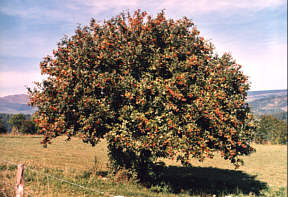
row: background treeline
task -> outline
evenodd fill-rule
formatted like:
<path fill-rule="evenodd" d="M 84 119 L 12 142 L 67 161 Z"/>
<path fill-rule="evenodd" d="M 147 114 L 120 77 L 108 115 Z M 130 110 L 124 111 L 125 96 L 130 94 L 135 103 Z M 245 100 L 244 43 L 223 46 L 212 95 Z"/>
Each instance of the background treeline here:
<path fill-rule="evenodd" d="M 270 116 L 272 116 L 278 119 L 279 120 L 283 120 L 287 122 L 288 118 L 287 120 L 287 112 L 278 112 L 280 113 L 275 113 Z"/>
<path fill-rule="evenodd" d="M 30 134 L 35 134 L 37 133 L 37 129 L 33 121 L 32 120 L 32 116 L 29 114 L 12 114 L 0 113 L 0 133 L 10 133 L 17 134 L 15 133 Z"/>
<path fill-rule="evenodd" d="M 287 119 L 285 120 L 278 119 L 277 117 L 270 115 L 264 115 L 260 117 L 258 121 L 258 129 L 256 130 L 255 141 L 256 143 L 263 144 L 271 143 L 272 144 L 287 144 Z"/>
<path fill-rule="evenodd" d="M 266 143 L 275 144 L 287 144 L 287 112 L 283 112 L 279 113 L 275 113 L 271 115 L 263 115 L 258 117 L 258 128 L 255 134 L 255 142 L 261 144 L 268 144 Z M 0 133 L 11 133 L 34 134 L 38 134 L 37 129 L 34 123 L 30 114 L 10 114 L 0 113 Z"/>
<path fill-rule="evenodd" d="M 255 118 L 259 120 L 265 116 L 270 116 L 275 118 L 279 120 L 284 120 L 282 121 L 288 122 L 287 116 L 287 112 L 280 112 L 274 113 L 260 114 L 256 113 L 252 111 L 252 113 L 257 117 Z"/>

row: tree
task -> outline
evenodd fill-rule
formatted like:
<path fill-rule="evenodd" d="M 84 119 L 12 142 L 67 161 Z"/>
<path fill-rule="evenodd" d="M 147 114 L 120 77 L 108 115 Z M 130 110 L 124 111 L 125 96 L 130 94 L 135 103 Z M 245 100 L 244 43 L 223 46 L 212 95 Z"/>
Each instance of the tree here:
<path fill-rule="evenodd" d="M 24 122 L 23 120 L 20 128 L 19 131 L 20 132 L 24 134 L 35 134 L 37 133 L 37 129 L 34 122 L 30 120 L 24 120 Z"/>
<path fill-rule="evenodd" d="M 8 123 L 10 118 L 11 118 L 12 114 L 10 114 L 0 113 L 0 118 L 2 121 L 3 126 L 7 129 L 8 132 L 12 131 L 10 130 L 12 129 L 10 124 Z"/>
<path fill-rule="evenodd" d="M 18 114 L 12 115 L 8 122 L 9 124 L 13 126 L 16 130 L 16 132 L 19 132 L 20 126 L 21 128 L 22 123 L 25 119 L 25 118 L 24 114 L 20 114 L 22 113 Z"/>
<path fill-rule="evenodd" d="M 1 118 L 0 119 L 0 134 L 5 133 L 7 133 L 7 130 L 4 125 Z"/>
<path fill-rule="evenodd" d="M 279 120 L 271 115 L 264 115 L 260 117 L 259 126 L 256 131 L 255 138 L 255 142 L 258 143 L 262 144 L 270 142 L 270 143 L 275 144 L 286 144 L 287 142 L 287 122 L 283 120 Z"/>
<path fill-rule="evenodd" d="M 37 106 L 38 110 L 35 114 L 35 122 L 45 136 L 42 143 L 46 144 L 59 135 L 80 136 L 84 142 L 94 145 L 102 138 L 107 139 L 111 164 L 114 171 L 124 168 L 136 171 L 139 177 L 148 173 L 157 158 L 176 158 L 189 166 L 191 157 L 202 160 L 206 157 L 213 158 L 214 151 L 219 151 L 224 158 L 229 160 L 237 166 L 243 162 L 238 156 L 250 154 L 254 150 L 250 145 L 255 127 L 252 115 L 248 106 L 245 101 L 249 87 L 246 76 L 242 73 L 240 65 L 236 64 L 230 54 L 225 54 L 221 57 L 214 53 L 213 45 L 200 36 L 196 27 L 187 17 L 177 21 L 166 19 L 163 11 L 154 18 L 138 10 L 132 15 L 128 13 L 123 13 L 99 25 L 93 18 L 89 26 L 78 27 L 73 36 L 64 38 L 58 45 L 58 49 L 53 51 L 54 57 L 47 55 L 40 64 L 41 72 L 49 77 L 41 83 L 36 83 L 39 88 L 29 89 L 31 106 Z"/>

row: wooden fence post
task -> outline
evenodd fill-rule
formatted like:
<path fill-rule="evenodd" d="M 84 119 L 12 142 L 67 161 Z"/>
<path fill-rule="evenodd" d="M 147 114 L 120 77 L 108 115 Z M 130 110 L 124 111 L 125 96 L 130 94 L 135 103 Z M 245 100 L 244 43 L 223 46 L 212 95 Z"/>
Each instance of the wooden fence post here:
<path fill-rule="evenodd" d="M 16 178 L 16 187 L 15 185 L 16 193 L 16 197 L 23 197 L 24 195 L 24 164 L 19 164 L 18 167 Z"/>

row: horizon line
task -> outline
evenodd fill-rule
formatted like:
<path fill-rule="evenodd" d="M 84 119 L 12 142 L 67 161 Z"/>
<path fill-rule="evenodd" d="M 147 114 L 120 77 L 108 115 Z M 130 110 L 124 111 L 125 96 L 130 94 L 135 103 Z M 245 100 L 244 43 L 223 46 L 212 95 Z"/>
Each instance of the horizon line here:
<path fill-rule="evenodd" d="M 287 88 L 285 89 L 266 89 L 262 90 L 264 89 L 260 90 L 250 90 L 246 92 L 254 92 L 269 91 L 287 91 L 288 89 Z M 19 94 L 15 93 L 17 94 L 11 94 L 0 96 L 0 98 L 9 96 L 24 95 L 29 95 L 25 93 L 17 93 Z"/>

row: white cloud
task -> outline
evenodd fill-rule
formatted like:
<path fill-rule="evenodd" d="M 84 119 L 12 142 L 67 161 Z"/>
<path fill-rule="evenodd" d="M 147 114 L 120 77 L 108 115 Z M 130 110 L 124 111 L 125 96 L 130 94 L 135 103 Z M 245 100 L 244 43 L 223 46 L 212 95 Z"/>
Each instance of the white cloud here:
<path fill-rule="evenodd" d="M 192 11 L 209 12 L 213 10 L 217 10 L 221 11 L 224 9 L 244 8 L 245 9 L 262 9 L 268 7 L 274 6 L 278 6 L 286 2 L 283 0 L 232 0 L 234 1 L 228 0 L 219 0 L 211 2 L 211 0 L 165 0 L 155 1 L 125 0 L 127 1 L 112 0 L 106 1 L 108 0 L 88 0 L 84 1 L 80 0 L 74 0 L 73 2 L 77 4 L 82 4 L 92 7 L 104 9 L 111 8 L 119 8 L 128 7 L 128 8 L 140 6 L 155 8 L 157 8 L 153 6 L 157 5 L 164 8 L 176 8 L 180 10 L 184 8 L 185 9 L 189 8 Z"/>
<path fill-rule="evenodd" d="M 65 10 L 65 5 L 63 5 L 63 7 L 55 9 L 45 9 L 41 7 L 32 7 L 23 9 L 23 7 L 13 7 L 15 6 L 0 7 L 0 12 L 1 12 L 7 15 L 20 17 L 22 18 L 37 20 L 41 23 L 45 21 L 61 21 L 78 22 L 74 20 L 76 19 L 72 11 Z M 78 15 L 77 18 L 81 18 L 81 15 Z"/>
<path fill-rule="evenodd" d="M 12 39 L 0 39 L 1 46 L 0 47 L 0 54 L 3 56 L 25 57 L 32 58 L 41 58 L 51 53 L 52 53 L 52 47 L 56 48 L 56 41 L 53 43 L 51 43 L 51 39 L 45 37 L 41 37 L 31 36 L 31 34 L 29 38 L 26 34 L 26 36 L 15 37 Z"/>
<path fill-rule="evenodd" d="M 20 6 L 9 5 L 0 7 L 0 12 L 10 15 L 33 19 L 39 19 L 42 21 L 66 21 L 76 23 L 82 23 L 87 21 L 92 16 L 102 19 L 108 15 L 113 16 L 121 11 L 129 9 L 131 11 L 138 9 L 146 10 L 150 13 L 154 14 L 163 9 L 167 9 L 167 14 L 171 17 L 194 16 L 198 14 L 204 14 L 212 12 L 220 12 L 223 14 L 232 14 L 236 11 L 250 10 L 255 11 L 270 7 L 285 5 L 286 1 L 284 0 L 219 0 L 211 2 L 211 0 L 160 0 L 156 1 L 148 0 L 144 1 L 138 0 L 124 0 L 126 1 L 112 0 L 72 0 L 68 1 L 63 1 L 57 2 L 54 9 L 50 8 L 49 9 L 38 6 L 24 8 Z M 105 16 L 101 15 L 105 12 Z"/>
<path fill-rule="evenodd" d="M 235 44 L 227 43 L 219 41 L 217 45 L 217 51 L 221 54 L 224 52 L 231 52 L 233 57 L 237 63 L 241 64 L 245 75 L 249 76 L 249 80 L 251 83 L 251 90 L 262 90 L 275 89 L 275 87 L 278 89 L 287 89 L 287 43 L 269 43 L 269 45 L 257 46 L 250 46 L 246 43 L 241 43 Z"/>
<path fill-rule="evenodd" d="M 136 0 L 127 0 L 123 1 L 115 0 L 108 0 L 110 1 L 104 0 L 96 0 L 98 1 L 93 0 L 89 0 L 83 1 L 79 0 L 75 0 L 74 3 L 78 4 L 82 4 L 86 5 L 90 7 L 91 6 L 96 7 L 100 9 L 107 9 L 107 7 L 119 8 L 126 7 L 134 7 L 140 4 L 144 3 L 144 1 Z"/>
<path fill-rule="evenodd" d="M 20 94 L 27 93 L 26 87 L 34 87 L 33 82 L 36 81 L 41 82 L 44 78 L 45 77 L 40 74 L 40 71 L 37 72 L 35 71 L 31 72 L 0 72 L 0 96 L 4 96 L 16 94 Z"/>
<path fill-rule="evenodd" d="M 129 0 L 125 1 L 113 0 L 108 1 L 106 0 L 88 0 L 84 1 L 80 0 L 74 0 L 73 3 L 80 5 L 85 5 L 89 7 L 91 12 L 96 13 L 111 9 L 115 10 L 132 9 L 139 9 L 137 8 L 152 10 L 152 11 L 166 9 L 168 14 L 171 16 L 188 16 L 198 14 L 208 13 L 212 11 L 221 12 L 226 12 L 234 13 L 237 9 L 257 10 L 264 9 L 264 8 L 277 6 L 285 4 L 285 0 L 230 0 L 219 0 L 211 2 L 211 0 L 167 0 L 151 1 Z"/>

